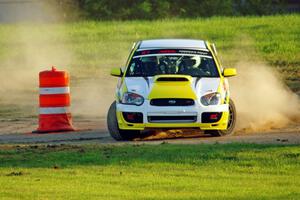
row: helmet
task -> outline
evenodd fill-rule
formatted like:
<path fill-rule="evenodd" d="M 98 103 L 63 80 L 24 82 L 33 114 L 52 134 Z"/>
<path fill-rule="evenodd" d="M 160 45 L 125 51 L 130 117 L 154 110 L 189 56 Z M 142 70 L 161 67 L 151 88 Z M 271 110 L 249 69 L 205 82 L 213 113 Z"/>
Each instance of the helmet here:
<path fill-rule="evenodd" d="M 194 63 L 192 67 L 193 68 L 198 68 L 199 64 L 200 66 L 201 60 L 200 56 L 192 56 L 194 57 L 189 58 L 194 61 Z"/>

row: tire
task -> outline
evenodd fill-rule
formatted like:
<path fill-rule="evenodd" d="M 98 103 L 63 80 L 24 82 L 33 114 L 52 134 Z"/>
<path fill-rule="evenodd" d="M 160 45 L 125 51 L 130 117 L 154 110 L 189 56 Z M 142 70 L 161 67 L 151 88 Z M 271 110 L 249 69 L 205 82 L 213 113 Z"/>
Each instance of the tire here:
<path fill-rule="evenodd" d="M 236 122 L 236 109 L 233 101 L 230 98 L 229 103 L 229 114 L 228 125 L 226 130 L 209 130 L 205 131 L 205 134 L 209 134 L 213 136 L 219 137 L 220 136 L 232 135 L 234 133 L 234 129 Z"/>
<path fill-rule="evenodd" d="M 116 140 L 118 141 L 127 140 L 131 140 L 137 137 L 139 137 L 140 133 L 140 131 L 132 130 L 123 130 L 119 129 L 118 124 L 116 113 L 116 102 L 114 101 L 111 105 L 108 112 L 107 117 L 107 124 L 110 135 Z"/>

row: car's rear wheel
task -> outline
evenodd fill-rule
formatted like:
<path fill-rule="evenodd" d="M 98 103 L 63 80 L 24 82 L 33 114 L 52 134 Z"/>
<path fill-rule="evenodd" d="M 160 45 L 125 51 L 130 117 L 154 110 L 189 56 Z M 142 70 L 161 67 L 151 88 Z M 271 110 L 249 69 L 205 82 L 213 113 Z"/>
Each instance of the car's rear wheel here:
<path fill-rule="evenodd" d="M 107 124 L 110 135 L 116 140 L 120 141 L 123 140 L 131 140 L 137 137 L 139 137 L 140 133 L 140 131 L 132 130 L 123 130 L 119 129 L 116 113 L 116 102 L 114 101 L 111 105 L 108 112 L 107 117 Z"/>
<path fill-rule="evenodd" d="M 209 130 L 205 131 L 205 134 L 209 134 L 213 136 L 221 136 L 230 135 L 234 133 L 234 129 L 236 122 L 236 109 L 233 101 L 230 98 L 229 103 L 229 116 L 227 128 L 226 130 Z"/>

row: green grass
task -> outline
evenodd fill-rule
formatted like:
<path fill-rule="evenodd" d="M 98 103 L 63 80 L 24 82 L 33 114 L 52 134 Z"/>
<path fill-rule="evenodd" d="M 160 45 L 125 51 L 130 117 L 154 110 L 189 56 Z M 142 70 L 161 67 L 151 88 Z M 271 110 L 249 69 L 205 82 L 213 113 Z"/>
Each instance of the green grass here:
<path fill-rule="evenodd" d="M 0 199 L 300 199 L 300 150 L 299 146 L 257 145 L 253 144 L 201 145 L 175 145 L 164 144 L 158 145 L 94 146 L 56 146 L 4 147 L 0 148 Z"/>
<path fill-rule="evenodd" d="M 167 145 L 122 146 L 118 147 L 106 146 L 72 146 L 46 147 L 42 146 L 20 147 L 0 147 L 0 199 L 202 199 L 300 199 L 300 146 L 252 145 L 239 144 L 217 145 Z M 300 28 L 300 15 L 281 15 L 260 17 L 218 17 L 188 20 L 181 19 L 150 21 L 99 22 L 87 21 L 64 24 L 0 24 L 0 121 L 35 115 L 37 105 L 37 72 L 53 64 L 68 69 L 71 73 L 73 88 L 86 82 L 101 80 L 105 81 L 111 67 L 123 66 L 134 41 L 152 38 L 198 38 L 212 41 L 216 44 L 224 66 L 234 66 L 243 59 L 240 55 L 247 54 L 252 60 L 262 60 L 279 70 L 289 87 L 296 91 L 300 90 Z"/>
<path fill-rule="evenodd" d="M 281 71 L 285 72 L 294 77 L 299 73 L 300 57 L 300 15 L 280 15 L 276 16 L 254 17 L 216 17 L 205 19 L 181 19 L 150 21 L 109 21 L 105 22 L 87 21 L 64 24 L 46 24 L 0 25 L 0 59 L 4 60 L 8 58 L 13 58 L 22 61 L 31 63 L 27 59 L 38 60 L 40 57 L 50 59 L 40 63 L 68 64 L 71 69 L 75 70 L 74 77 L 88 77 L 92 76 L 96 77 L 106 69 L 116 66 L 122 66 L 125 62 L 133 42 L 143 39 L 160 38 L 198 38 L 212 41 L 216 44 L 222 57 L 225 66 L 232 65 L 240 59 L 237 55 L 232 53 L 233 50 L 243 51 L 248 45 L 257 52 L 253 59 L 262 59 L 274 66 L 277 66 Z M 30 55 L 24 56 L 24 50 L 29 51 Z M 11 66 L 11 68 L 20 68 L 23 66 Z M 0 66 L 4 67 L 3 62 Z"/>
<path fill-rule="evenodd" d="M 8 115 L 17 116 L 17 113 L 8 113 L 1 108 L 13 108 L 22 103 L 21 113 L 25 113 L 22 108 L 28 110 L 28 116 L 36 115 L 37 99 L 37 79 L 39 71 L 49 69 L 51 65 L 55 65 L 62 69 L 70 70 L 72 88 L 81 87 L 87 83 L 94 82 L 97 86 L 107 84 L 106 80 L 110 81 L 108 85 L 116 84 L 116 80 L 108 77 L 109 72 L 112 67 L 124 66 L 133 42 L 143 39 L 160 38 L 197 38 L 211 41 L 216 44 L 224 66 L 235 66 L 246 57 L 253 61 L 262 60 L 277 69 L 288 86 L 295 91 L 300 91 L 300 14 L 283 15 L 256 17 L 219 17 L 192 19 L 177 19 L 150 21 L 85 21 L 63 24 L 0 24 L 0 75 L 4 75 L 7 80 L 0 77 L 0 106 L 0 118 Z M 104 93 L 113 95 L 113 87 L 109 88 Z M 73 103 L 79 100 L 74 96 Z"/>

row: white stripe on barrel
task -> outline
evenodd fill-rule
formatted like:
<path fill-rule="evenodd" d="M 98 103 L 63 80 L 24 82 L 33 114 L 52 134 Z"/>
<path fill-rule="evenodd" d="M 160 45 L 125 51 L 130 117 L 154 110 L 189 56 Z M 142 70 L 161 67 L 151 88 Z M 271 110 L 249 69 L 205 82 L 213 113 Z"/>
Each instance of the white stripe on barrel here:
<path fill-rule="evenodd" d="M 61 114 L 70 113 L 70 108 L 68 107 L 43 107 L 39 108 L 39 113 L 42 114 Z"/>
<path fill-rule="evenodd" d="M 52 87 L 48 88 L 44 87 L 42 88 L 40 88 L 39 91 L 41 95 L 54 94 L 66 94 L 70 93 L 70 88 L 68 87 Z"/>

